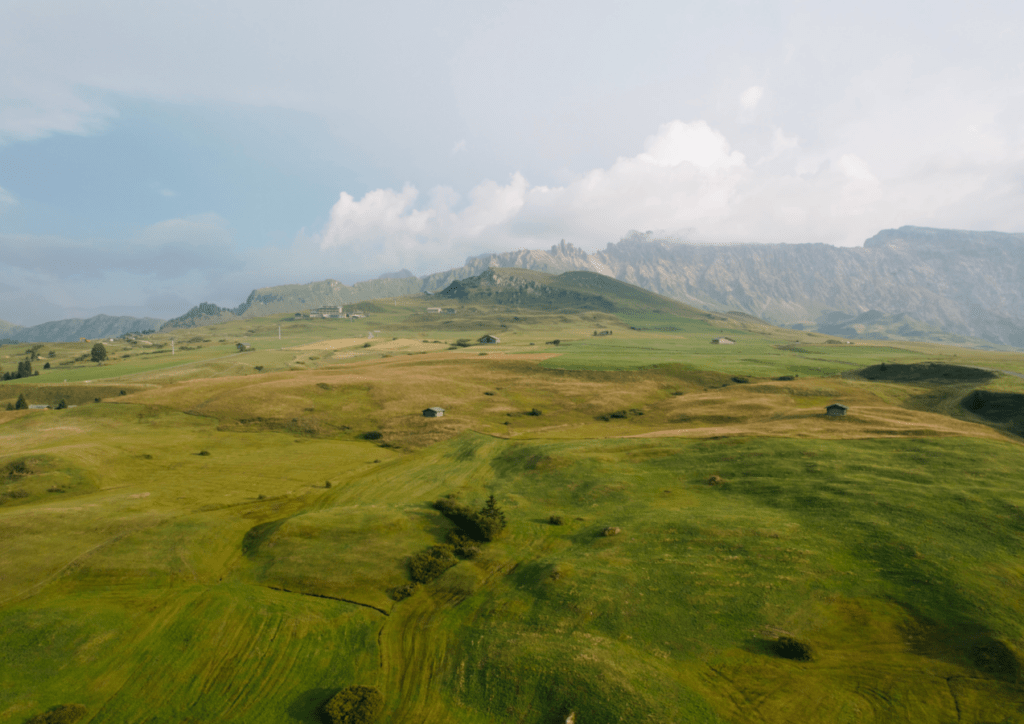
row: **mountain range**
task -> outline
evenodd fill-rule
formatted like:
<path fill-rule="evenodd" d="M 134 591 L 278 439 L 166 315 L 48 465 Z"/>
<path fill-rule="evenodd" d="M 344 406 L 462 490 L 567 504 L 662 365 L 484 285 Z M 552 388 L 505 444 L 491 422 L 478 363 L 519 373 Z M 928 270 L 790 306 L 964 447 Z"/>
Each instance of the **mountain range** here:
<path fill-rule="evenodd" d="M 553 273 L 582 270 L 597 272 L 709 311 L 740 311 L 778 325 L 854 338 L 916 339 L 949 343 L 1024 347 L 1024 234 L 946 230 L 908 226 L 880 232 L 860 247 L 845 248 L 822 244 L 750 244 L 716 245 L 687 243 L 634 232 L 600 252 L 588 253 L 564 241 L 546 250 L 525 250 L 472 257 L 461 268 L 417 278 L 405 271 L 349 286 L 333 280 L 256 289 L 234 310 L 205 304 L 164 325 L 169 328 L 200 325 L 240 316 L 253 316 L 333 305 L 346 305 L 370 299 L 440 291 L 456 280 L 474 277 L 491 267 L 516 267 Z"/>
<path fill-rule="evenodd" d="M 205 302 L 161 326 L 165 329 L 199 326 L 237 318 L 357 303 L 386 297 L 437 293 L 455 281 L 477 276 L 491 267 L 515 267 L 557 274 L 568 271 L 590 271 L 609 276 L 708 311 L 740 311 L 774 324 L 851 338 L 927 340 L 950 343 L 1024 348 L 1024 234 L 950 230 L 906 226 L 877 233 L 861 247 L 837 247 L 825 244 L 698 244 L 634 232 L 603 250 L 590 253 L 563 241 L 547 250 L 523 250 L 470 257 L 462 267 L 418 278 L 405 270 L 350 285 L 331 280 L 254 289 L 245 301 L 232 309 Z M 21 341 L 59 341 L 40 337 L 50 323 L 33 328 L 33 340 L 23 328 L 0 334 Z M 64 336 L 104 336 L 109 333 L 70 332 Z M 155 327 L 159 320 L 146 320 L 145 325 L 127 331 Z"/>
<path fill-rule="evenodd" d="M 160 328 L 164 320 L 148 317 L 143 318 L 123 316 L 98 315 L 87 319 L 68 319 L 27 327 L 16 325 L 0 320 L 0 339 L 19 342 L 74 342 L 80 339 L 115 338 L 127 333 L 136 333 Z"/>

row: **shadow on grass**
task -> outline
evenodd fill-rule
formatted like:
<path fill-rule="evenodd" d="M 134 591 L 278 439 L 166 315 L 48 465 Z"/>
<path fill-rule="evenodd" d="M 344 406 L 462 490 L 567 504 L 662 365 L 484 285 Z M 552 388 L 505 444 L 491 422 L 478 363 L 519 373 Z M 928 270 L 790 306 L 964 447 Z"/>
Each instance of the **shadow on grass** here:
<path fill-rule="evenodd" d="M 289 516 L 280 519 L 260 524 L 255 526 L 245 533 L 242 543 L 242 553 L 247 557 L 251 557 L 257 554 L 261 546 L 265 542 L 288 520 L 293 516 Z"/>
<path fill-rule="evenodd" d="M 313 723 L 319 724 L 326 721 L 321 714 L 323 706 L 338 690 L 337 688 L 314 688 L 304 692 L 289 705 L 287 712 L 293 721 Z"/>

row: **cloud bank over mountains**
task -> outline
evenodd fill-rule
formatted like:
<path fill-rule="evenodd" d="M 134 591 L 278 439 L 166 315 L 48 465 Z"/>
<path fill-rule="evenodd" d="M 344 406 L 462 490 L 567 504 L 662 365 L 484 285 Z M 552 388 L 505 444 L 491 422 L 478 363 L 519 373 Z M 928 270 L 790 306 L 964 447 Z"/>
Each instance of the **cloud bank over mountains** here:
<path fill-rule="evenodd" d="M 630 230 L 649 231 L 682 239 L 710 243 L 752 242 L 823 242 L 844 246 L 857 246 L 880 229 L 899 225 L 905 218 L 924 219 L 934 226 L 951 225 L 983 206 L 998 206 L 1024 228 L 1024 213 L 1013 210 L 1012 177 L 1023 168 L 1020 151 L 997 165 L 992 158 L 985 179 L 974 176 L 975 165 L 943 154 L 941 149 L 914 164 L 932 167 L 927 179 L 912 168 L 899 175 L 883 178 L 863 158 L 852 152 L 814 153 L 803 150 L 799 139 L 776 127 L 772 144 L 763 156 L 751 160 L 733 147 L 725 135 L 702 120 L 687 123 L 678 119 L 664 124 L 645 140 L 642 152 L 617 158 L 610 166 L 591 170 L 560 186 L 532 184 L 518 171 L 504 185 L 491 181 L 480 182 L 464 198 L 450 187 L 438 186 L 424 193 L 408 183 L 400 190 L 383 188 L 368 192 L 360 200 L 343 191 L 318 239 L 321 251 L 344 251 L 354 266 L 362 264 L 368 273 L 381 257 L 422 274 L 467 255 L 521 248 L 540 248 L 561 237 L 590 251 L 615 241 Z M 754 108 L 764 91 L 753 87 L 740 95 L 739 106 Z"/>

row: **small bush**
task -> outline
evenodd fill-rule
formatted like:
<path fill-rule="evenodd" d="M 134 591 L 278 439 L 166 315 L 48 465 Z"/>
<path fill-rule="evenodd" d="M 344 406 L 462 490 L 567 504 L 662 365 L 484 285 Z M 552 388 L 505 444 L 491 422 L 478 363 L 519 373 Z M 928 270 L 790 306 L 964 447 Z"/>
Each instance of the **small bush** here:
<path fill-rule="evenodd" d="M 209 456 L 212 454 L 208 451 L 206 450 L 202 450 L 197 454 L 200 456 Z"/>
<path fill-rule="evenodd" d="M 552 525 L 563 525 L 564 523 L 562 516 L 556 515 L 551 515 L 549 518 L 549 523 Z"/>
<path fill-rule="evenodd" d="M 367 440 L 378 440 L 382 439 L 383 435 L 380 431 L 369 431 L 362 434 L 360 438 Z"/>
<path fill-rule="evenodd" d="M 51 367 L 50 363 L 48 362 L 46 362 L 43 367 L 45 369 L 50 369 Z"/>
<path fill-rule="evenodd" d="M 435 579 L 458 562 L 451 545 L 436 545 L 411 557 L 409 565 L 411 578 L 418 583 L 427 583 Z"/>
<path fill-rule="evenodd" d="M 540 416 L 543 414 L 542 411 L 537 408 L 533 408 L 528 412 L 526 413 L 527 415 L 532 416 Z"/>
<path fill-rule="evenodd" d="M 383 709 L 383 698 L 378 690 L 372 687 L 358 686 L 350 686 L 340 691 L 324 705 L 323 712 L 329 724 L 371 724 L 376 721 Z"/>
<path fill-rule="evenodd" d="M 21 499 L 29 497 L 30 493 L 28 491 L 21 489 L 6 491 L 3 495 L 10 498 L 15 499 Z"/>
<path fill-rule="evenodd" d="M 55 409 L 60 410 L 65 409 L 68 407 L 66 401 L 67 400 L 61 399 L 57 405 Z"/>
<path fill-rule="evenodd" d="M 128 395 L 127 391 L 122 389 L 122 390 L 119 391 L 119 395 L 124 396 Z"/>
<path fill-rule="evenodd" d="M 64 488 L 59 486 L 52 486 L 46 490 L 47 492 L 54 493 L 63 493 L 67 491 Z"/>
<path fill-rule="evenodd" d="M 735 376 L 731 378 L 732 381 L 739 384 L 745 384 L 749 382 L 748 378 L 743 377 Z"/>
<path fill-rule="evenodd" d="M 812 657 L 811 648 L 806 644 L 788 636 L 780 636 L 773 645 L 773 649 L 777 656 L 792 660 L 805 662 L 810 661 Z"/>
<path fill-rule="evenodd" d="M 82 718 L 87 712 L 86 707 L 80 704 L 64 704 L 51 708 L 51 709 L 28 720 L 25 724 L 73 724 Z"/>
<path fill-rule="evenodd" d="M 480 551 L 479 547 L 474 544 L 474 542 L 458 530 L 451 530 L 446 537 L 447 543 L 451 545 L 456 556 L 466 559 L 471 559 L 476 557 Z"/>
<path fill-rule="evenodd" d="M 332 485 L 331 481 L 326 481 L 325 483 L 325 487 L 326 489 L 330 489 L 332 486 Z"/>
<path fill-rule="evenodd" d="M 621 533 L 621 529 L 618 527 L 607 527 L 603 529 L 602 534 L 604 536 L 615 536 Z"/>
<path fill-rule="evenodd" d="M 457 339 L 454 346 L 459 347 L 465 348 L 470 346 L 471 344 L 470 340 L 466 339 Z"/>
<path fill-rule="evenodd" d="M 464 535 L 476 541 L 484 542 L 491 541 L 499 535 L 506 525 L 504 513 L 497 506 L 494 496 L 490 497 L 484 507 L 478 512 L 472 511 L 469 507 L 462 504 L 452 495 L 436 500 L 433 507 L 440 511 L 456 525 Z"/>
<path fill-rule="evenodd" d="M 392 589 L 389 594 L 393 601 L 401 601 L 411 596 L 419 585 L 415 583 L 408 583 Z"/>

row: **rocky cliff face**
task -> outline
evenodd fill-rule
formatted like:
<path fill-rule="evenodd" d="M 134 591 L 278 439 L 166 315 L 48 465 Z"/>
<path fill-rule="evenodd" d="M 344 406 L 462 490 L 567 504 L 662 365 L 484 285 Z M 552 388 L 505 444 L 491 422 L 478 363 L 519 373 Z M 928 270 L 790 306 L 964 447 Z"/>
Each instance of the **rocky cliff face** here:
<path fill-rule="evenodd" d="M 859 248 L 840 248 L 822 244 L 767 244 L 703 245 L 673 242 L 635 233 L 601 251 L 588 255 L 564 243 L 546 252 L 535 252 L 524 261 L 543 271 L 570 268 L 595 270 L 689 304 L 715 311 L 739 310 L 777 324 L 836 332 L 834 312 L 853 318 L 868 312 L 880 313 L 867 321 L 871 330 L 857 333 L 858 322 L 841 330 L 850 336 L 932 339 L 939 341 L 962 341 L 969 337 L 997 344 L 1024 348 L 1024 235 L 905 227 L 878 233 Z M 504 266 L 510 255 L 489 256 L 488 263 Z"/>
<path fill-rule="evenodd" d="M 490 267 L 520 267 L 554 274 L 581 270 L 601 273 L 703 309 L 718 311 L 738 310 L 777 324 L 871 338 L 912 338 L 949 342 L 981 339 L 993 344 L 1024 348 L 1024 235 L 905 227 L 880 232 L 859 248 L 839 248 L 824 244 L 760 244 L 708 245 L 681 243 L 636 233 L 591 255 L 563 241 L 547 250 L 525 250 L 472 257 L 460 268 L 419 278 L 399 274 L 348 286 L 332 280 L 305 285 L 290 285 L 255 290 L 231 315 L 254 316 L 441 290 L 452 282 L 478 275 Z M 189 321 L 203 324 L 202 315 L 194 315 Z M 850 321 L 870 312 L 876 313 L 856 321 Z"/>

